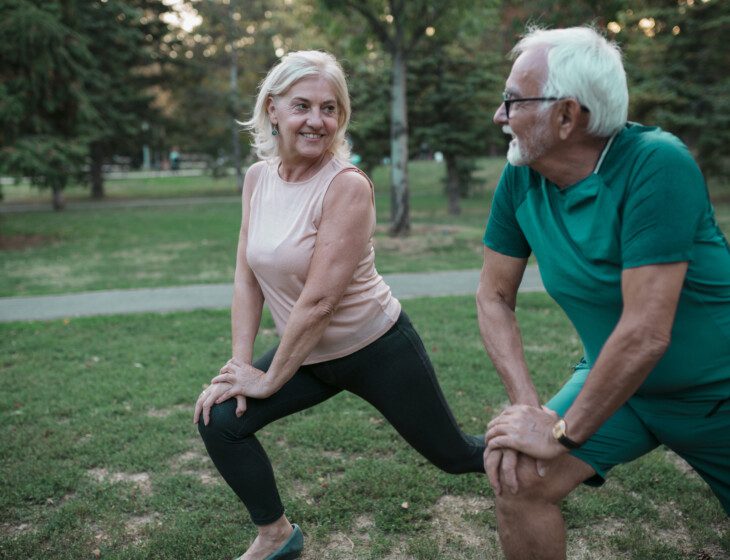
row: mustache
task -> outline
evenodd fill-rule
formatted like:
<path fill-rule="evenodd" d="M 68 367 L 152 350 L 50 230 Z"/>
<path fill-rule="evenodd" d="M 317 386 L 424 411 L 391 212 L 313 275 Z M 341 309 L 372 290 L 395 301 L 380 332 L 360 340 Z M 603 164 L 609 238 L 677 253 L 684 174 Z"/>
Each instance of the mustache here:
<path fill-rule="evenodd" d="M 514 135 L 512 130 L 510 126 L 508 125 L 506 125 L 502 127 L 502 132 L 505 134 L 510 135 Z"/>

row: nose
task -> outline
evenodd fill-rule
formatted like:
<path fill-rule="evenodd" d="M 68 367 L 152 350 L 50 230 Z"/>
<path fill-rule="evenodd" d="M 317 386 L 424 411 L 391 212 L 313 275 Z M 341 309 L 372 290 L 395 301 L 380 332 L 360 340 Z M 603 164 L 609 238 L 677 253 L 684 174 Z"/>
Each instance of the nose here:
<path fill-rule="evenodd" d="M 503 125 L 508 124 L 508 118 L 507 120 L 506 110 L 504 102 L 502 102 L 497 109 L 493 117 L 493 122 L 498 125 L 502 126 Z"/>
<path fill-rule="evenodd" d="M 320 109 L 318 108 L 313 108 L 308 114 L 307 121 L 307 125 L 314 128 L 318 128 L 322 125 L 323 121 Z"/>

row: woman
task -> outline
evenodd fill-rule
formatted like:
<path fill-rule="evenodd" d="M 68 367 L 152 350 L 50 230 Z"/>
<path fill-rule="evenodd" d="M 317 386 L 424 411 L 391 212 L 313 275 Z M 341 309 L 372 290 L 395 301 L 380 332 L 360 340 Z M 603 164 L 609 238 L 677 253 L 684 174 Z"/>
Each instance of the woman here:
<path fill-rule="evenodd" d="M 483 472 L 483 438 L 465 436 L 459 429 L 443 397 L 423 344 L 375 267 L 372 241 L 375 225 L 373 185 L 364 174 L 348 162 L 349 150 L 345 137 L 351 110 L 344 73 L 332 55 L 311 50 L 288 54 L 269 73 L 261 85 L 252 119 L 248 122 L 261 160 L 246 172 L 232 311 L 232 357 L 196 402 L 194 418 L 215 466 L 246 506 L 259 534 L 241 559 L 248 560 L 297 558 L 303 546 L 301 529 L 287 520 L 278 494 L 271 465 L 254 433 L 270 422 L 322 402 L 345 389 L 371 402 L 413 447 L 439 468 L 452 473 Z M 254 362 L 252 352 L 265 300 L 281 337 L 279 345 Z"/>

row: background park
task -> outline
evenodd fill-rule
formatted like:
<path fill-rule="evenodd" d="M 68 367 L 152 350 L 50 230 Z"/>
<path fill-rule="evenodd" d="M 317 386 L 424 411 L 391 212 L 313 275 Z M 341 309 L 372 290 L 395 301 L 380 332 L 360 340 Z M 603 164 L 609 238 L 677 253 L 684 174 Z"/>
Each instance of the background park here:
<path fill-rule="evenodd" d="M 352 144 L 360 165 L 374 177 L 377 207 L 376 264 L 381 273 L 474 270 L 481 266 L 481 237 L 506 150 L 506 139 L 491 122 L 510 64 L 506 54 L 528 21 L 554 27 L 592 23 L 622 45 L 629 77 L 632 120 L 663 127 L 684 139 L 702 166 L 721 228 L 730 232 L 730 49 L 730 2 L 719 0 L 430 1 L 378 0 L 0 0 L 0 271 L 0 303 L 34 296 L 231 282 L 240 217 L 239 188 L 243 171 L 253 161 L 246 136 L 234 121 L 248 118 L 258 82 L 278 57 L 291 50 L 314 47 L 335 53 L 348 73 L 353 101 Z M 254 534 L 241 506 L 217 475 L 191 422 L 193 403 L 202 386 L 229 357 L 229 314 L 224 309 L 113 315 L 38 321 L 0 321 L 0 449 L 0 558 L 118 559 L 224 558 L 243 550 Z M 327 403 L 266 428 L 261 437 L 276 467 L 289 517 L 303 527 L 307 540 L 305 559 L 501 559 L 496 537 L 493 496 L 485 477 L 443 475 L 409 448 L 369 405 L 343 393 Z M 659 448 L 641 460 L 616 469 L 602 490 L 580 489 L 565 502 L 570 559 L 729 559 L 730 524 L 709 489 L 675 455 Z M 424 339 L 454 413 L 467 432 L 480 433 L 507 398 L 480 342 L 473 295 L 409 299 L 403 304 Z M 543 399 L 565 382 L 582 349 L 572 326 L 545 293 L 523 293 L 518 306 L 528 362 Z M 259 353 L 276 342 L 273 323 L 267 314 L 256 345 Z"/>

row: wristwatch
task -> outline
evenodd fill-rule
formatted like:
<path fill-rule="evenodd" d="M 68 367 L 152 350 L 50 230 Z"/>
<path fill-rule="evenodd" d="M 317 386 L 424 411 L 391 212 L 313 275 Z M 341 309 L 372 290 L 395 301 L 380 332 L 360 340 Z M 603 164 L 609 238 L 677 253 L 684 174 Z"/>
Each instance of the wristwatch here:
<path fill-rule="evenodd" d="M 561 444 L 567 448 L 572 450 L 574 449 L 578 449 L 582 444 L 576 442 L 568 437 L 567 438 L 566 431 L 567 427 L 564 419 L 560 418 L 554 425 L 552 429 L 552 434 L 555 439 Z"/>

